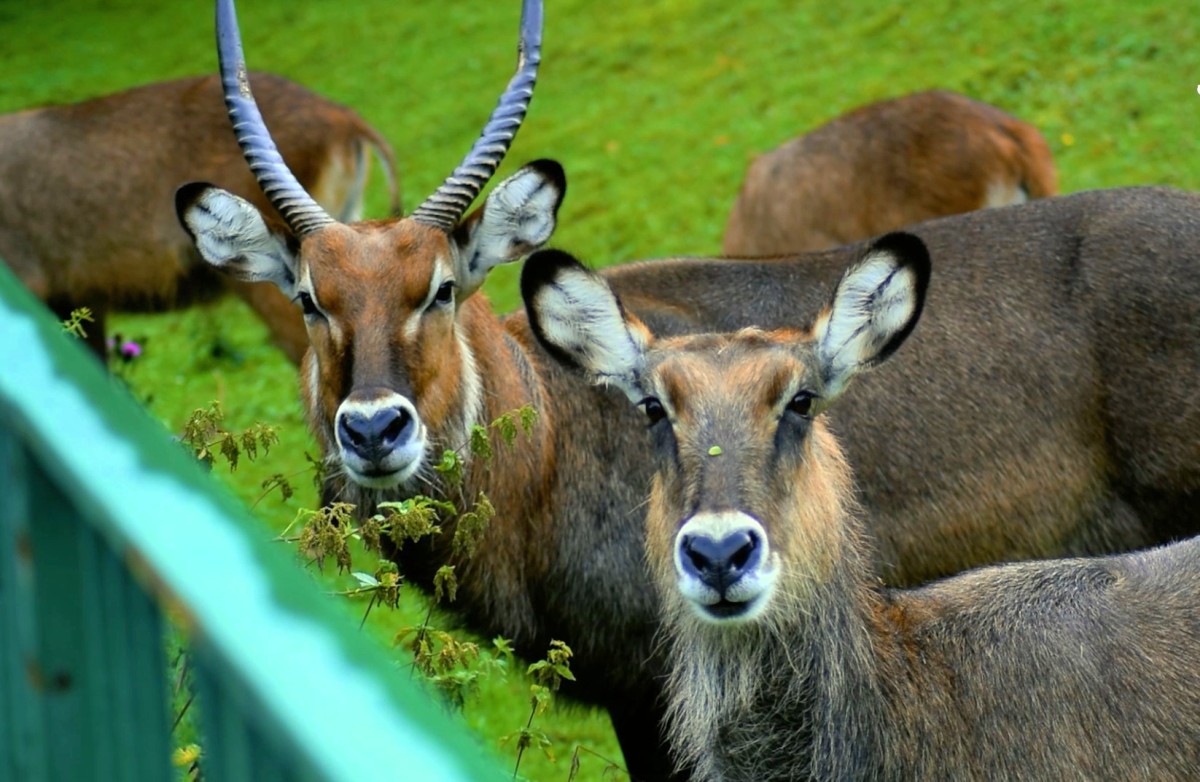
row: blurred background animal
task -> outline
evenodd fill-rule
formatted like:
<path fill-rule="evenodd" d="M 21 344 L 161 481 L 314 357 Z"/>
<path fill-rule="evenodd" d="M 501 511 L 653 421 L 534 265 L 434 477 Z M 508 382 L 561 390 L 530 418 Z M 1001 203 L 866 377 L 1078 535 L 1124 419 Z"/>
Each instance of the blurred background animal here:
<path fill-rule="evenodd" d="M 229 123 L 216 75 L 159 82 L 73 104 L 30 109 L 0 116 L 0 255 L 23 282 L 64 320 L 78 307 L 89 307 L 94 321 L 86 326 L 89 346 L 105 355 L 105 317 L 112 310 L 139 311 L 175 308 L 206 300 L 227 289 L 243 297 L 267 324 L 276 342 L 295 364 L 309 345 L 300 310 L 273 285 L 233 280 L 213 272 L 199 257 L 175 215 L 174 192 L 182 183 L 198 179 L 217 183 L 256 204 L 270 220 L 278 218 L 242 157 Z M 342 219 L 359 219 L 372 150 L 381 159 L 394 212 L 400 213 L 399 190 L 393 152 L 384 138 L 355 112 L 282 77 L 259 72 L 250 76 L 264 116 L 270 121 L 281 154 L 315 199 Z"/>
<path fill-rule="evenodd" d="M 728 221 L 722 251 L 727 256 L 762 256 L 823 249 L 868 238 L 927 219 L 1055 195 L 1058 191 L 1056 170 L 1049 147 L 1038 129 L 992 106 L 946 90 L 932 90 L 865 105 L 754 159 L 749 169 Z"/>

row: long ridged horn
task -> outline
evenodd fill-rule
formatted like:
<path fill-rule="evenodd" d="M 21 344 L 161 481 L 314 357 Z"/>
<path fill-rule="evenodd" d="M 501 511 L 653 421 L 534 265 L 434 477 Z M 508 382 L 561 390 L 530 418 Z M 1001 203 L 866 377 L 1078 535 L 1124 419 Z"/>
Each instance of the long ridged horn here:
<path fill-rule="evenodd" d="M 298 239 L 336 221 L 308 194 L 284 162 L 266 127 L 251 91 L 233 0 L 217 0 L 216 9 L 217 43 L 223 92 L 229 118 L 244 156 L 263 191 Z"/>
<path fill-rule="evenodd" d="M 523 0 L 517 69 L 478 139 L 464 159 L 443 184 L 411 214 L 413 220 L 451 231 L 495 172 L 508 150 L 526 114 L 534 89 L 540 57 L 543 9 L 541 0 Z"/>

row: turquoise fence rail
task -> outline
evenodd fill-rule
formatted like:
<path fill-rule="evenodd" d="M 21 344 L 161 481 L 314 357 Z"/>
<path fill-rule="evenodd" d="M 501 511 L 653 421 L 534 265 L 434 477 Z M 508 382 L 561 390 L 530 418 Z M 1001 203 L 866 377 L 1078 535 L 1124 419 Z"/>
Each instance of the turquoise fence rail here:
<path fill-rule="evenodd" d="M 61 328 L 0 263 L 0 780 L 7 782 L 114 782 L 173 779 L 163 615 L 184 629 L 198 688 L 205 782 L 312 780 L 445 782 L 502 778 L 499 764 L 395 669 L 380 646 L 360 634 L 296 566 L 287 551 L 261 539 L 264 533 L 238 501 L 216 484 Z"/>

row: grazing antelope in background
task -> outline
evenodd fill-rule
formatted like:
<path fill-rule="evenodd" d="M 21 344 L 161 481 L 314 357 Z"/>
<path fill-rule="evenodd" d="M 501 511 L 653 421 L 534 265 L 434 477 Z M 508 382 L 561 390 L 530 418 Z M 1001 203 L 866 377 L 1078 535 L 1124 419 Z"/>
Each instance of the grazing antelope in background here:
<path fill-rule="evenodd" d="M 38 108 L 0 116 L 0 254 L 17 276 L 63 319 L 82 305 L 91 308 L 95 322 L 88 327 L 88 342 L 102 357 L 105 353 L 105 315 L 111 310 L 138 310 L 180 306 L 209 297 L 223 286 L 231 287 L 258 312 L 290 359 L 298 363 L 309 343 L 301 316 L 274 286 L 252 285 L 213 274 L 210 266 L 199 261 L 192 242 L 179 225 L 172 206 L 174 190 L 187 181 L 205 177 L 243 196 L 277 219 L 240 154 L 224 111 L 218 79 L 208 76 L 155 83 L 74 104 Z M 282 154 L 319 201 L 347 219 L 359 218 L 371 148 L 381 157 L 395 211 L 399 211 L 394 159 L 388 143 L 356 113 L 277 75 L 252 74 L 252 82 L 275 129 Z"/>
<path fill-rule="evenodd" d="M 657 338 L 622 306 L 605 280 L 564 254 L 540 254 L 527 261 L 521 284 L 534 331 L 549 349 L 600 383 L 617 389 L 646 414 L 656 471 L 646 519 L 646 552 L 660 596 L 668 648 L 671 737 L 682 762 L 703 780 L 791 780 L 1194 779 L 1200 767 L 1200 538 L 1132 555 L 1016 564 L 972 571 L 923 588 L 900 590 L 883 588 L 875 575 L 871 528 L 858 519 L 849 463 L 821 413 L 836 402 L 856 373 L 884 361 L 906 339 L 918 320 L 931 270 L 923 242 L 909 234 L 889 234 L 874 243 L 840 281 L 829 304 L 808 328 Z"/>
<path fill-rule="evenodd" d="M 945 90 L 931 90 L 862 106 L 753 160 L 728 221 L 722 251 L 727 256 L 764 256 L 824 249 L 861 240 L 925 220 L 990 207 L 1013 204 L 1057 194 L 1057 177 L 1050 149 L 1038 129 L 994 107 Z"/>
<path fill-rule="evenodd" d="M 408 218 L 343 224 L 322 212 L 279 161 L 237 73 L 243 66 L 230 2 L 218 4 L 224 83 L 244 149 L 295 237 L 271 231 L 252 206 L 210 185 L 186 186 L 178 195 L 179 214 L 207 261 L 241 279 L 270 279 L 304 310 L 312 345 L 301 370 L 302 398 L 330 469 L 323 500 L 348 499 L 369 515 L 377 502 L 443 491 L 432 467 L 445 447 L 461 447 L 468 428 L 529 402 L 542 414 L 531 441 L 481 467 L 467 465 L 465 497 L 485 491 L 497 511 L 475 556 L 458 569 L 457 611 L 480 633 L 513 638 L 518 650 L 543 650 L 554 637 L 574 650 L 572 695 L 608 709 L 630 771 L 638 779 L 666 778 L 671 765 L 660 733 L 662 656 L 654 641 L 659 615 L 643 557 L 643 515 L 652 472 L 634 410 L 616 393 L 592 387 L 544 353 L 522 312 L 500 319 L 476 291 L 493 265 L 517 259 L 549 239 L 566 183 L 558 164 L 536 161 L 500 183 L 475 213 L 461 217 L 499 163 L 528 105 L 539 55 L 540 3 L 525 0 L 518 72 L 476 146 L 446 183 Z M 923 224 L 913 229 L 947 265 L 934 285 L 921 329 L 901 362 L 878 369 L 840 403 L 846 449 L 859 470 L 862 499 L 879 521 L 879 570 L 890 583 L 909 584 L 999 560 L 1131 549 L 1195 529 L 1200 473 L 1200 403 L 1188 385 L 1200 372 L 1200 197 L 1164 189 L 1128 189 L 1076 195 Z M 618 267 L 605 274 L 630 309 L 659 334 L 789 325 L 824 298 L 860 247 L 767 261 L 663 260 Z M 430 587 L 435 571 L 453 557 L 451 521 L 438 539 L 393 554 L 410 582 Z"/>

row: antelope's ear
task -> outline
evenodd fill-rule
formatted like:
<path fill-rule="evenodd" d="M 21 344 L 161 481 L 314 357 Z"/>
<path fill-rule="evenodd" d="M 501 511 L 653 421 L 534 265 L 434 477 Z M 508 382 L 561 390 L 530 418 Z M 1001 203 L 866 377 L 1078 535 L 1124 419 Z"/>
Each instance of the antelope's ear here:
<path fill-rule="evenodd" d="M 641 382 L 645 356 L 651 337 L 645 326 L 633 316 L 625 312 L 619 300 L 603 277 L 587 269 L 569 254 L 554 249 L 537 252 L 526 261 L 521 278 L 521 291 L 533 332 L 548 352 L 564 363 L 583 369 L 595 385 L 616 385 L 636 404 L 646 396 Z"/>
<path fill-rule="evenodd" d="M 871 244 L 860 261 L 847 270 L 835 289 L 831 303 L 817 319 L 813 328 L 818 361 L 825 386 L 824 397 L 830 401 L 838 396 L 857 372 L 873 367 L 888 358 L 904 341 L 915 327 L 923 307 L 931 270 L 930 258 L 926 247 L 919 237 L 898 232 L 885 235 Z"/>
<path fill-rule="evenodd" d="M 181 224 L 191 237 L 203 260 L 230 276 L 243 281 L 269 281 L 275 284 L 290 298 L 296 294 L 296 257 L 290 235 L 272 230 L 258 209 L 247 201 L 209 183 L 193 182 L 178 188 L 175 198 L 177 215 Z"/>
<path fill-rule="evenodd" d="M 557 212 L 566 192 L 565 174 L 560 164 L 551 160 L 539 160 L 528 164 L 494 188 L 482 206 L 464 220 L 454 231 L 453 239 L 458 245 L 456 272 L 460 298 L 472 293 L 482 284 L 493 267 L 517 260 L 544 245 L 556 229 Z"/>

